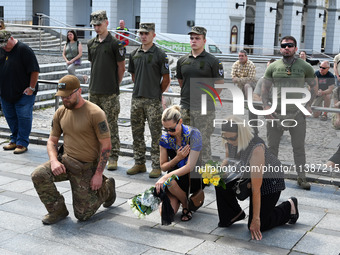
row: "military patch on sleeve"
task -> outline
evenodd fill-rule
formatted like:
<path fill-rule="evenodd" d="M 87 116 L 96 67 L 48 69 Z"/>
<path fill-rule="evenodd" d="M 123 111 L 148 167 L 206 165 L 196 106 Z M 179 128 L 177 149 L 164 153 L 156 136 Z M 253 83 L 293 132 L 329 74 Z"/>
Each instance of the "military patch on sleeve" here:
<path fill-rule="evenodd" d="M 165 59 L 165 68 L 168 69 L 169 69 L 169 60 L 166 54 Z"/>
<path fill-rule="evenodd" d="M 222 77 L 224 74 L 223 66 L 222 62 L 219 62 L 219 75 Z"/>
<path fill-rule="evenodd" d="M 102 134 L 108 132 L 109 128 L 108 130 L 107 122 L 105 121 L 103 121 L 98 124 L 100 133 Z"/>
<path fill-rule="evenodd" d="M 124 47 L 123 47 L 119 49 L 119 53 L 122 57 L 123 55 L 124 57 L 125 51 Z"/>

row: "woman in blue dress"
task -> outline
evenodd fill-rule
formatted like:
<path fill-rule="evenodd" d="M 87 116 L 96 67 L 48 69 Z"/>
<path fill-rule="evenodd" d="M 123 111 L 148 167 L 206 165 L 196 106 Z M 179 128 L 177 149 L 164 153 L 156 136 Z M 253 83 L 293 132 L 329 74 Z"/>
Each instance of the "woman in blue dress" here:
<path fill-rule="evenodd" d="M 198 129 L 184 125 L 182 121 L 180 110 L 180 106 L 176 105 L 164 110 L 162 117 L 163 131 L 165 131 L 160 140 L 160 163 L 162 171 L 166 173 L 159 179 L 155 185 L 157 192 L 164 188 L 164 184 L 172 175 L 177 175 L 180 179 L 174 179 L 166 186 L 165 190 L 170 200 L 171 205 L 175 213 L 178 211 L 181 203 L 183 209 L 181 219 L 183 221 L 189 221 L 192 217 L 192 213 L 189 209 L 188 199 L 188 195 L 197 191 L 203 186 L 199 174 L 194 171 L 199 159 L 200 152 L 202 148 L 202 140 L 201 135 Z"/>

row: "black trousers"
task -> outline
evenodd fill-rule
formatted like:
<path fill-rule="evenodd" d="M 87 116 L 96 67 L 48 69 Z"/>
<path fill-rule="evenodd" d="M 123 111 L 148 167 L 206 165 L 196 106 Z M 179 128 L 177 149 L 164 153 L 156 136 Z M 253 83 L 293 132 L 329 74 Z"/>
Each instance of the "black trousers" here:
<path fill-rule="evenodd" d="M 277 206 L 275 205 L 279 199 L 281 191 L 275 193 L 261 196 L 261 206 L 260 213 L 261 231 L 269 230 L 270 229 L 284 224 L 288 222 L 290 218 L 290 211 L 291 207 L 290 202 L 286 201 Z M 218 212 L 220 224 L 227 225 L 235 217 L 240 213 L 242 209 L 239 205 L 238 201 L 231 188 L 235 182 L 232 182 L 227 184 L 226 190 L 220 187 L 215 187 L 217 203 Z M 249 229 L 252 219 L 253 215 L 253 211 L 252 198 L 250 197 L 249 212 L 248 227 Z"/>

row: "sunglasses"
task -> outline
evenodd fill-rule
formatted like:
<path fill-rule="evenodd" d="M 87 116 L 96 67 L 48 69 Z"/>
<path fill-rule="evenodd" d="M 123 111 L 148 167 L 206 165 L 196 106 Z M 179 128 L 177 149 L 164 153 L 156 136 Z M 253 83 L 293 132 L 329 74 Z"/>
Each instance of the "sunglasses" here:
<path fill-rule="evenodd" d="M 286 48 L 288 45 L 288 49 L 289 48 L 295 47 L 295 44 L 293 43 L 282 43 L 281 46 L 281 48 Z"/>
<path fill-rule="evenodd" d="M 64 99 L 69 98 L 80 89 L 78 88 L 72 92 L 69 96 L 63 97 L 62 95 L 62 98 L 66 98 Z"/>
<path fill-rule="evenodd" d="M 238 134 L 235 135 L 237 136 L 231 137 L 226 137 L 222 135 L 221 137 L 225 140 L 230 141 L 236 141 L 238 137 Z"/>
<path fill-rule="evenodd" d="M 320 66 L 319 68 L 323 69 L 327 69 L 329 67 L 324 67 Z"/>
<path fill-rule="evenodd" d="M 162 130 L 166 132 L 175 132 L 178 124 L 179 122 L 179 120 L 178 120 L 175 127 L 173 128 L 163 128 Z"/>

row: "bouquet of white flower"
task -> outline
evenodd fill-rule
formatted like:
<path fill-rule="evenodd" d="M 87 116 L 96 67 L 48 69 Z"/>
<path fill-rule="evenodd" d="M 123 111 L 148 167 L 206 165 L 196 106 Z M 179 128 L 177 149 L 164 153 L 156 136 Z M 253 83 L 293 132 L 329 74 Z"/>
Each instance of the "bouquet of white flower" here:
<path fill-rule="evenodd" d="M 131 209 L 136 216 L 141 219 L 145 217 L 145 215 L 148 215 L 152 212 L 157 209 L 161 201 L 161 199 L 160 198 L 153 195 L 154 191 L 154 186 L 150 187 L 150 188 L 128 200 L 128 204 L 130 205 Z"/>

